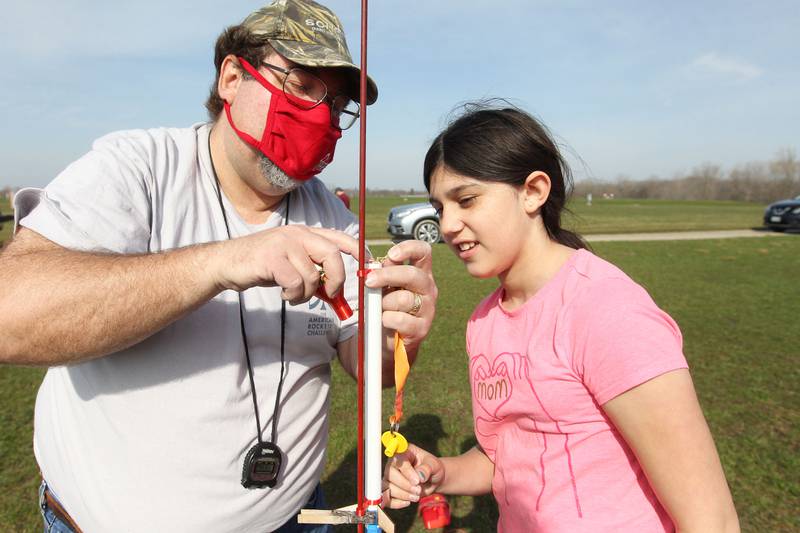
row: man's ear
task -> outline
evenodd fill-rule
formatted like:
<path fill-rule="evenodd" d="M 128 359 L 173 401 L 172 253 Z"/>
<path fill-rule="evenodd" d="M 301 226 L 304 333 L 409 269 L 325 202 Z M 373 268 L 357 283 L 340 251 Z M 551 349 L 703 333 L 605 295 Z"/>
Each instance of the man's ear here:
<path fill-rule="evenodd" d="M 217 82 L 219 95 L 222 100 L 232 104 L 238 91 L 239 86 L 243 78 L 243 70 L 238 60 L 233 54 L 229 54 L 223 61 L 220 70 L 219 78 Z"/>
<path fill-rule="evenodd" d="M 528 214 L 535 214 L 539 209 L 547 200 L 549 196 L 551 188 L 551 180 L 548 174 L 541 171 L 533 171 L 526 179 L 522 187 L 523 205 Z"/>

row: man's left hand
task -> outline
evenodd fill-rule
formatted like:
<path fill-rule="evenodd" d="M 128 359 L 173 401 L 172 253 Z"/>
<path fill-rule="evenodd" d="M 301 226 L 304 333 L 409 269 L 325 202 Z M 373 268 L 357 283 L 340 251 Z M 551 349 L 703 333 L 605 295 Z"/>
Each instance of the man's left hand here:
<path fill-rule="evenodd" d="M 432 273 L 432 250 L 429 244 L 421 241 L 410 240 L 401 242 L 391 248 L 382 263 L 382 268 L 374 270 L 368 275 L 365 284 L 371 288 L 381 287 L 395 289 L 385 292 L 382 302 L 383 308 L 382 323 L 385 329 L 398 331 L 408 351 L 414 353 L 429 331 L 434 317 L 438 291 Z"/>

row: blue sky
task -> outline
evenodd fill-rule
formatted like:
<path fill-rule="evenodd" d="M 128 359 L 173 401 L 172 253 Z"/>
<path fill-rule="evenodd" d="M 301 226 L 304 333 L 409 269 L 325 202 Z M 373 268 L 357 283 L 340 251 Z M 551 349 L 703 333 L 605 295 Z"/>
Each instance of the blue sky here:
<path fill-rule="evenodd" d="M 780 148 L 800 149 L 800 7 L 795 1 L 727 2 L 566 1 L 376 0 L 370 2 L 368 71 L 379 84 L 380 100 L 368 110 L 368 187 L 421 189 L 421 162 L 429 143 L 443 125 L 449 111 L 459 102 L 493 96 L 505 97 L 541 118 L 566 148 L 577 178 L 670 177 L 707 162 L 730 168 L 744 162 L 771 159 Z M 44 0 L 37 2 L 8 2 L 0 22 L 0 51 L 5 63 L 0 75 L 0 186 L 43 186 L 72 161 L 87 151 L 95 138 L 113 130 L 165 126 L 187 126 L 206 119 L 203 103 L 213 76 L 213 42 L 223 26 L 238 23 L 261 2 L 140 0 L 136 2 L 74 0 L 67 2 Z M 331 186 L 356 186 L 358 133 L 354 127 L 339 143 L 335 161 L 321 177 Z M 329 0 L 326 4 L 342 18 L 356 63 L 359 56 L 360 0 Z"/>

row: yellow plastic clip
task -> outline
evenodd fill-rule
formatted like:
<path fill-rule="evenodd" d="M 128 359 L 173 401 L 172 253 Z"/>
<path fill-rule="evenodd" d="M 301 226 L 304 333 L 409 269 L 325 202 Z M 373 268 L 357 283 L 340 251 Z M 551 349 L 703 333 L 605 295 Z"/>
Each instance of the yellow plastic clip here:
<path fill-rule="evenodd" d="M 384 452 L 387 457 L 392 457 L 397 453 L 404 453 L 408 448 L 408 441 L 400 433 L 393 431 L 385 431 L 381 437 L 381 441 L 386 450 Z"/>

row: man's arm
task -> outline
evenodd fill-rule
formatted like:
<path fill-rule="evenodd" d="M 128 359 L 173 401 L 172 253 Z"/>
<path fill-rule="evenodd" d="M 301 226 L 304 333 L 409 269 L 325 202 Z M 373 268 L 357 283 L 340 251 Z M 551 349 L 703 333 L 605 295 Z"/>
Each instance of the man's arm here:
<path fill-rule="evenodd" d="M 22 228 L 0 256 L 0 314 L 3 318 L 3 341 L 0 345 L 0 362 L 36 365 L 56 365 L 76 362 L 105 355 L 128 347 L 144 339 L 202 304 L 220 291 L 209 269 L 215 245 L 200 246 L 163 254 L 132 256 L 94 254 L 71 251 L 61 247 L 30 230 Z"/>
<path fill-rule="evenodd" d="M 391 248 L 380 269 L 376 269 L 368 275 L 365 284 L 372 288 L 382 287 L 395 289 L 385 293 L 382 300 L 383 308 L 382 321 L 386 334 L 383 352 L 383 385 L 386 387 L 394 385 L 394 340 L 395 330 L 399 333 L 404 343 L 410 364 L 414 363 L 421 343 L 428 334 L 434 317 L 438 291 L 432 275 L 432 253 L 430 245 L 421 241 L 404 241 Z M 357 377 L 357 337 L 354 336 L 338 344 L 338 357 L 344 369 L 353 377 Z M 415 301 L 414 293 L 421 297 L 421 305 L 415 314 L 411 314 Z"/>
<path fill-rule="evenodd" d="M 298 226 L 287 226 L 228 241 L 192 246 L 156 254 L 124 255 L 77 252 L 66 249 L 23 227 L 0 255 L 0 314 L 3 318 L 3 340 L 0 344 L 0 363 L 36 365 L 55 365 L 75 363 L 113 353 L 139 342 L 197 308 L 225 289 L 242 290 L 255 286 L 282 286 L 285 300 L 296 303 L 309 299 L 317 288 L 319 276 L 315 263 L 325 267 L 328 285 L 334 293 L 343 283 L 344 269 L 339 251 L 356 254 L 357 241 L 341 232 Z"/>

